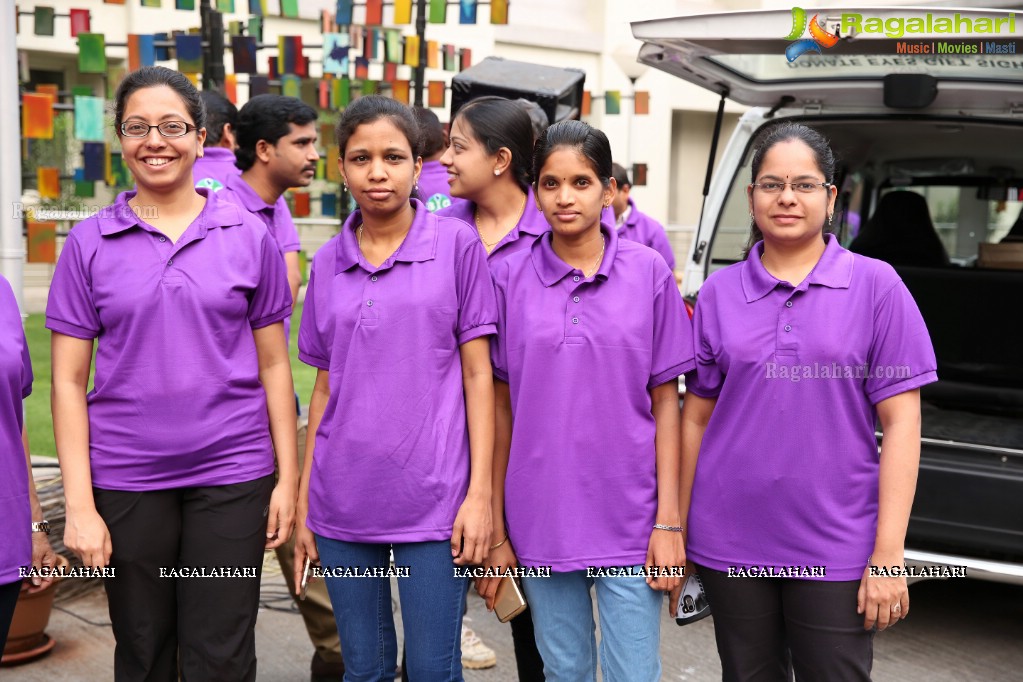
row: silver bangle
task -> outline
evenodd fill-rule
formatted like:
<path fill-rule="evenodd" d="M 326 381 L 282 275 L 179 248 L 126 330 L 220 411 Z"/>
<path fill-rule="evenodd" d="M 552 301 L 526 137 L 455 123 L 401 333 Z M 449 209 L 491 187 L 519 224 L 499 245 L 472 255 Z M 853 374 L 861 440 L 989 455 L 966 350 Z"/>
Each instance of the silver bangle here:
<path fill-rule="evenodd" d="M 653 526 L 654 529 L 680 533 L 684 531 L 684 528 L 681 526 L 673 526 L 662 524 L 655 523 Z"/>

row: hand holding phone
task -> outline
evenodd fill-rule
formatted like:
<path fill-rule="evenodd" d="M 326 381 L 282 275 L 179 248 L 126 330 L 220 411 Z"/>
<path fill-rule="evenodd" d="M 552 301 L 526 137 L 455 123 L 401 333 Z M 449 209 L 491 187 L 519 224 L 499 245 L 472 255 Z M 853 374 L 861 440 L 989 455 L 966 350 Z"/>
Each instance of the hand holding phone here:
<path fill-rule="evenodd" d="M 679 597 L 676 615 L 676 623 L 681 626 L 696 622 L 710 615 L 711 610 L 702 586 L 699 576 L 694 573 L 690 573 L 685 578 L 682 590 Z"/>
<path fill-rule="evenodd" d="M 304 601 L 306 599 L 309 575 L 310 575 L 311 563 L 310 557 L 306 556 L 304 564 L 303 574 L 300 585 L 299 595 L 299 599 Z"/>

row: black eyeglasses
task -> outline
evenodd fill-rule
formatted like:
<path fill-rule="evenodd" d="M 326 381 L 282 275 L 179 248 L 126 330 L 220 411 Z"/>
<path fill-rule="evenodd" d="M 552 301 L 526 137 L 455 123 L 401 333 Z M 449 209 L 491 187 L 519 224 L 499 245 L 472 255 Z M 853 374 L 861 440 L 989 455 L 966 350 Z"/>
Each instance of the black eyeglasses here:
<path fill-rule="evenodd" d="M 805 194 L 813 193 L 820 187 L 828 188 L 832 186 L 832 183 L 824 182 L 819 183 L 805 182 L 785 182 L 767 181 L 769 182 L 754 183 L 750 186 L 756 187 L 766 194 L 779 194 L 783 192 L 786 186 L 790 186 L 794 192 Z"/>
<path fill-rule="evenodd" d="M 193 130 L 197 130 L 196 126 L 188 124 L 182 121 L 164 121 L 156 125 L 152 125 L 139 121 L 123 122 L 120 127 L 120 131 L 123 136 L 133 138 L 140 138 L 147 137 L 152 129 L 156 128 L 162 137 L 174 138 L 181 137 Z"/>

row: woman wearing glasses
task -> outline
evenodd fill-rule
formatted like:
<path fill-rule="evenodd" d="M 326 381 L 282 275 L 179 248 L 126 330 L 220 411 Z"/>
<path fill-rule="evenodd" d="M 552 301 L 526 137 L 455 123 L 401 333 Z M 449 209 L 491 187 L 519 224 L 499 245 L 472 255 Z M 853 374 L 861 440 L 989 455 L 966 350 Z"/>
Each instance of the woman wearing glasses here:
<path fill-rule="evenodd" d="M 785 680 L 790 661 L 798 679 L 870 680 L 873 633 L 908 615 L 909 601 L 905 578 L 878 575 L 875 567 L 903 566 L 903 547 L 919 461 L 920 417 L 919 387 L 936 380 L 936 363 L 926 328 L 910 294 L 890 265 L 847 252 L 829 231 L 835 204 L 835 159 L 824 137 L 807 126 L 788 123 L 767 131 L 753 157 L 749 199 L 752 233 L 747 259 L 713 274 L 702 288 L 694 319 L 697 367 L 687 375 L 683 419 L 683 462 L 681 496 L 688 560 L 695 563 L 710 602 L 725 680 Z M 874 432 L 878 418 L 885 435 L 879 456 Z"/>
<path fill-rule="evenodd" d="M 119 195 L 115 204 L 77 225 L 68 236 L 53 278 L 46 313 L 52 340 L 54 426 L 68 509 L 64 542 L 89 566 L 116 569 L 105 581 L 116 642 L 115 680 L 253 680 L 256 676 L 254 633 L 263 550 L 285 543 L 292 529 L 297 490 L 296 427 L 292 382 L 282 322 L 292 308 L 284 265 L 272 236 L 258 220 L 193 183 L 192 166 L 203 147 L 205 113 L 198 93 L 182 74 L 158 66 L 129 73 L 117 90 L 115 122 L 125 161 L 136 179 L 137 190 Z M 94 389 L 87 393 L 94 340 L 97 344 Z"/>

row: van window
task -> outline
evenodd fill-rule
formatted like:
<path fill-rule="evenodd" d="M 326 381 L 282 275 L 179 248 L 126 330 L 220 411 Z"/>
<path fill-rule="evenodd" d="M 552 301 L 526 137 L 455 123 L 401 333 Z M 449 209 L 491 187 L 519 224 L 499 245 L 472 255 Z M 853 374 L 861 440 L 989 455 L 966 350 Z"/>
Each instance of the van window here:
<path fill-rule="evenodd" d="M 961 184 L 919 184 L 881 189 L 878 199 L 893 191 L 911 191 L 924 196 L 934 227 L 952 262 L 961 265 L 972 265 L 978 253 L 978 244 L 983 242 L 996 243 L 1004 237 L 1020 217 L 1023 204 L 1019 196 L 1013 196 L 1011 200 L 996 200 L 990 199 L 984 185 L 967 179 Z"/>

